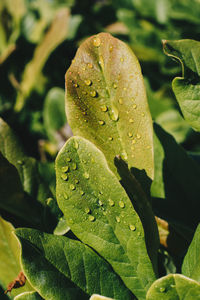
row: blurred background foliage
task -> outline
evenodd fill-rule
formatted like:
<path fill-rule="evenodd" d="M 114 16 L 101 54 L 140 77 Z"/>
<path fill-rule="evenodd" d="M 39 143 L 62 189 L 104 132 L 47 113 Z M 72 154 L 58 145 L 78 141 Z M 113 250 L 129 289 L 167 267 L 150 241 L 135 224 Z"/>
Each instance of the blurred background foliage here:
<path fill-rule="evenodd" d="M 129 44 L 139 59 L 145 79 L 149 103 L 153 119 L 174 136 L 176 140 L 184 146 L 186 150 L 193 152 L 200 152 L 199 135 L 192 130 L 182 118 L 171 88 L 171 82 L 174 77 L 181 74 L 181 65 L 174 62 L 163 53 L 162 44 L 163 39 L 199 39 L 199 28 L 200 0 L 174 0 L 83 0 L 1 0 L 0 7 L 0 116 L 16 131 L 28 154 L 37 158 L 43 162 L 52 161 L 65 140 L 72 134 L 64 114 L 64 75 L 71 62 L 80 43 L 89 36 L 102 31 L 109 32 Z"/>

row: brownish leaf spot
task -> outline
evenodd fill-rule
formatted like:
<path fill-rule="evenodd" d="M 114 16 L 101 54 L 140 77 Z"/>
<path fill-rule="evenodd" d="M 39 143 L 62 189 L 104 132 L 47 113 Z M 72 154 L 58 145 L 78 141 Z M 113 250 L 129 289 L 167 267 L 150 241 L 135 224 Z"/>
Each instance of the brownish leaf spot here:
<path fill-rule="evenodd" d="M 23 272 L 21 270 L 20 272 L 16 278 L 11 282 L 8 285 L 7 290 L 3 293 L 7 294 L 7 293 L 12 291 L 12 289 L 18 288 L 24 286 L 26 282 L 26 278 Z"/>

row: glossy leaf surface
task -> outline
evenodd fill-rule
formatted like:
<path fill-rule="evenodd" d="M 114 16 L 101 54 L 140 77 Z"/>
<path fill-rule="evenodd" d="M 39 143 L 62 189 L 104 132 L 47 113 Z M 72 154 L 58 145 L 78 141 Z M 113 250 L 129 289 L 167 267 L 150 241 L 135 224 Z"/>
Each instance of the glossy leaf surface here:
<path fill-rule="evenodd" d="M 66 106 L 67 118 L 74 134 L 82 136 L 95 144 L 104 154 L 112 171 L 117 174 L 114 164 L 114 157 L 119 154 L 123 159 L 127 161 L 129 168 L 134 167 L 145 171 L 150 178 L 153 178 L 153 145 L 152 122 L 147 102 L 143 79 L 138 61 L 135 56 L 126 44 L 106 33 L 101 33 L 86 40 L 80 47 L 77 52 L 72 64 L 66 74 Z"/>
<path fill-rule="evenodd" d="M 22 245 L 22 263 L 25 273 L 36 290 L 46 299 L 67 299 L 77 299 L 78 295 L 88 299 L 90 294 L 97 293 L 119 299 L 125 299 L 129 300 L 132 298 L 130 293 L 121 280 L 112 270 L 110 266 L 106 262 L 87 246 L 78 241 L 72 240 L 66 237 L 51 235 L 39 231 L 26 229 L 18 229 L 17 233 Z M 86 294 L 82 293 L 80 289 L 82 289 Z"/>
<path fill-rule="evenodd" d="M 116 273 L 118 273 L 128 288 L 140 299 L 145 299 L 145 295 L 150 285 L 155 279 L 152 265 L 147 253 L 144 236 L 143 226 L 130 200 L 116 177 L 110 170 L 104 156 L 101 151 L 88 141 L 79 137 L 74 137 L 67 142 L 58 155 L 56 161 L 57 191 L 57 201 L 67 220 L 71 229 L 78 238 L 90 246 L 109 262 Z"/>

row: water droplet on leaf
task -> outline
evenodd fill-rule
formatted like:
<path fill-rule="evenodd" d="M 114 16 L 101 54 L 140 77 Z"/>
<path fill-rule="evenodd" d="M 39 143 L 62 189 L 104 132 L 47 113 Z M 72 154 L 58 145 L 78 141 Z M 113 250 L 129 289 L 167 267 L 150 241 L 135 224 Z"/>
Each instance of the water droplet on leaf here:
<path fill-rule="evenodd" d="M 102 105 L 104 106 L 101 106 L 101 111 L 105 112 L 108 111 L 108 107 L 106 105 Z"/>
<path fill-rule="evenodd" d="M 111 199 L 108 200 L 110 206 L 114 206 L 115 204 L 113 200 Z"/>
<path fill-rule="evenodd" d="M 118 216 L 116 216 L 116 220 L 119 224 L 120 222 L 120 217 Z"/>
<path fill-rule="evenodd" d="M 119 206 L 122 208 L 126 207 L 125 206 L 124 202 L 120 200 L 119 202 Z"/>
<path fill-rule="evenodd" d="M 89 221 L 93 222 L 94 220 L 95 222 L 95 217 L 91 215 L 88 217 Z"/>
<path fill-rule="evenodd" d="M 72 170 L 76 170 L 77 168 L 77 167 L 76 163 L 73 163 L 72 166 Z"/>
<path fill-rule="evenodd" d="M 160 287 L 160 289 L 159 289 L 161 293 L 165 292 L 166 291 L 165 287 Z"/>
<path fill-rule="evenodd" d="M 97 92 L 94 90 L 90 92 L 90 94 L 93 98 L 96 97 L 97 97 Z"/>
<path fill-rule="evenodd" d="M 93 39 L 93 44 L 95 47 L 99 47 L 101 43 L 101 42 L 100 38 L 97 37 Z"/>
<path fill-rule="evenodd" d="M 99 124 L 102 125 L 106 124 L 105 123 L 105 121 L 101 120 L 99 120 Z"/>
<path fill-rule="evenodd" d="M 70 184 L 70 188 L 71 190 L 75 190 L 77 188 L 72 184 Z"/>
<path fill-rule="evenodd" d="M 136 229 L 135 225 L 130 224 L 129 227 L 131 231 L 135 231 Z"/>
<path fill-rule="evenodd" d="M 84 81 L 87 86 L 88 86 L 92 85 L 92 81 L 89 79 L 87 79 Z"/>
<path fill-rule="evenodd" d="M 62 168 L 62 172 L 64 172 L 64 173 L 69 171 L 69 166 L 65 166 L 63 167 Z"/>
<path fill-rule="evenodd" d="M 86 207 L 88 208 L 85 208 L 85 211 L 88 215 L 91 211 L 90 208 Z"/>
<path fill-rule="evenodd" d="M 64 181 L 68 180 L 68 175 L 64 173 L 64 174 L 61 175 L 61 177 Z"/>
<path fill-rule="evenodd" d="M 137 105 L 135 104 L 133 104 L 133 109 L 136 109 L 137 107 Z"/>

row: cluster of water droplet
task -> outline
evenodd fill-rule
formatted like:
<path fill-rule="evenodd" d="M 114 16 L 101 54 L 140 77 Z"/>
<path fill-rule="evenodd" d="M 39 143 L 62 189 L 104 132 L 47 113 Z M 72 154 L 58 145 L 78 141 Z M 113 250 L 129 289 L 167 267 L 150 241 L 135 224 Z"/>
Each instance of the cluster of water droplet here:
<path fill-rule="evenodd" d="M 61 169 L 61 179 L 68 184 L 68 185 L 63 194 L 64 199 L 67 200 L 70 198 L 71 193 L 77 192 L 79 196 L 84 196 L 86 192 L 82 190 L 81 186 L 86 186 L 88 185 L 81 185 L 80 181 L 82 182 L 86 180 L 90 180 L 90 176 L 89 172 L 85 171 L 82 173 L 82 177 L 76 178 L 76 173 L 80 172 L 80 169 L 76 162 L 75 162 L 69 157 L 67 151 L 67 154 L 65 153 L 63 158 L 64 164 Z M 89 220 L 91 222 L 95 222 L 98 216 L 102 214 L 105 216 L 113 213 L 112 208 L 117 205 L 120 209 L 124 210 L 126 206 L 125 202 L 122 199 L 117 202 L 110 198 L 106 199 L 102 191 L 94 191 L 95 198 L 96 204 L 94 210 L 88 206 L 88 203 L 83 197 L 81 201 L 82 207 L 83 212 L 87 215 L 86 220 Z M 132 232 L 136 230 L 136 225 L 124 222 Z M 122 216 L 119 215 L 115 217 L 116 223 L 121 223 L 121 216 L 123 220 L 124 218 L 123 213 Z M 73 145 L 76 152 L 79 148 L 79 144 L 77 140 L 74 140 Z M 69 176 L 70 172 L 73 172 L 72 180 L 68 180 L 71 178 Z M 81 164 L 86 164 L 86 160 L 81 159 Z M 71 218 L 68 223 L 73 224 L 73 220 Z M 89 152 L 88 156 L 90 157 L 91 155 Z M 90 161 L 94 160 L 92 157 Z"/>

